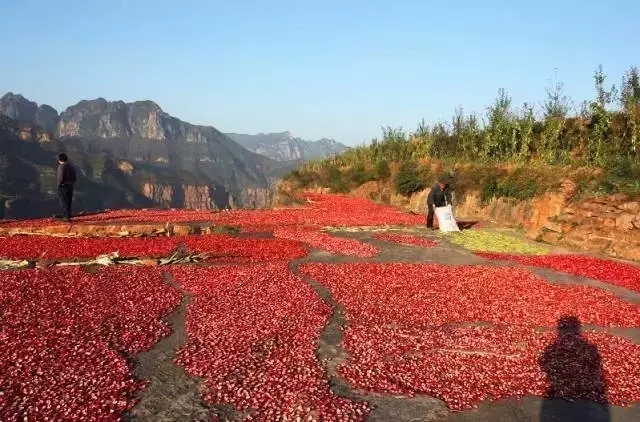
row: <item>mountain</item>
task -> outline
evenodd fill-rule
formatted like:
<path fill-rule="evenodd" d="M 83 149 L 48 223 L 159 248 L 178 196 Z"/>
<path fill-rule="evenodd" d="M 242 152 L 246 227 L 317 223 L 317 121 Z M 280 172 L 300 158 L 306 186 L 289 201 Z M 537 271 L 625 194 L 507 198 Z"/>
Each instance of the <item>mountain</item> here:
<path fill-rule="evenodd" d="M 167 114 L 151 100 L 126 103 L 119 101 L 110 102 L 102 98 L 82 101 L 60 113 L 51 107 L 37 104 L 19 95 L 8 93 L 0 100 L 0 157 L 0 196 L 4 197 L 0 215 L 19 217 L 55 209 L 55 153 L 65 151 L 80 170 L 81 176 L 76 189 L 77 211 L 110 208 L 153 206 L 196 208 L 262 207 L 270 205 L 272 184 L 279 177 L 298 165 L 299 161 L 279 162 L 247 150 L 213 127 L 192 125 Z"/>
<path fill-rule="evenodd" d="M 297 137 L 293 137 L 288 131 L 281 133 L 276 133 L 252 135 L 232 133 L 225 134 L 233 140 L 247 149 L 254 152 L 278 161 L 301 160 L 320 159 L 344 152 L 348 147 L 331 139 L 324 138 L 316 141 L 308 141 Z"/>
<path fill-rule="evenodd" d="M 17 95 L 12 93 L 8 93 L 0 99 L 0 113 L 8 117 L 24 123 L 33 123 L 41 127 L 46 131 L 52 133 L 56 132 L 58 120 L 58 112 L 53 108 L 47 105 L 40 106 L 36 103 L 28 100 L 21 95 Z"/>

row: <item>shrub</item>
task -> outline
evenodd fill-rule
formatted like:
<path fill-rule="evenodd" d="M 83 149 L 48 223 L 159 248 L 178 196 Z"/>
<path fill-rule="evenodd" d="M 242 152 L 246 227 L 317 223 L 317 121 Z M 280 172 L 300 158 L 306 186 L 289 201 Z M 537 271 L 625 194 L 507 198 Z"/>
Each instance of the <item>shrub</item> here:
<path fill-rule="evenodd" d="M 376 179 L 381 181 L 385 181 L 391 176 L 391 172 L 389 163 L 386 159 L 377 160 L 374 171 L 374 175 Z"/>
<path fill-rule="evenodd" d="M 395 185 L 396 191 L 402 195 L 407 197 L 416 192 L 425 188 L 425 184 L 424 180 L 420 175 L 417 164 L 413 161 L 404 161 L 402 164 L 396 177 Z"/>
<path fill-rule="evenodd" d="M 323 169 L 319 177 L 319 182 L 322 186 L 330 188 L 332 192 L 337 193 L 344 193 L 348 191 L 349 187 L 345 181 L 342 173 L 338 167 L 334 165 L 331 165 Z"/>
<path fill-rule="evenodd" d="M 365 183 L 374 179 L 374 175 L 368 171 L 362 162 L 351 167 L 347 172 L 346 176 L 349 181 L 357 187 Z"/>

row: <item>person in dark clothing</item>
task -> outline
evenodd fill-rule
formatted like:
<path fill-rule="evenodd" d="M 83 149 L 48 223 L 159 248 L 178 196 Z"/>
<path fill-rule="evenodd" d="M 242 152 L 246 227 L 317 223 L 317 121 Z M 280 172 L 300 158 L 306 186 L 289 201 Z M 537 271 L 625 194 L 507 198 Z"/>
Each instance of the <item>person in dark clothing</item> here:
<path fill-rule="evenodd" d="M 68 156 L 64 153 L 60 153 L 57 157 L 58 162 L 57 177 L 58 195 L 62 212 L 62 218 L 66 221 L 70 221 L 71 217 L 71 209 L 74 187 L 76 180 L 76 172 L 74 166 L 68 162 Z"/>
<path fill-rule="evenodd" d="M 434 222 L 435 208 L 452 204 L 452 197 L 450 185 L 448 178 L 442 176 L 432 188 L 427 198 L 427 227 L 433 229 Z"/>

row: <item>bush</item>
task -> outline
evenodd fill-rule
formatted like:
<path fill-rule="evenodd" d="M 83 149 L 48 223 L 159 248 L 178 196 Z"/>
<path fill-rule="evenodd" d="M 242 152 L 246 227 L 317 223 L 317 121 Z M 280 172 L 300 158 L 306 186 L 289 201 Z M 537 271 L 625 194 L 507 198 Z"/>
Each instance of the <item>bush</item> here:
<path fill-rule="evenodd" d="M 418 171 L 418 167 L 416 163 L 412 161 L 405 161 L 401 166 L 396 177 L 395 185 L 396 191 L 402 195 L 407 197 L 416 192 L 425 188 L 425 184 L 423 179 Z"/>
<path fill-rule="evenodd" d="M 304 188 L 312 184 L 315 180 L 313 173 L 305 170 L 292 170 L 289 174 L 285 175 L 284 180 L 287 181 L 292 182 L 296 184 L 300 187 Z"/>
<path fill-rule="evenodd" d="M 535 170 L 520 167 L 511 173 L 504 175 L 497 173 L 489 173 L 482 181 L 481 199 L 484 204 L 488 203 L 493 198 L 510 198 L 520 200 L 532 199 L 539 192 L 540 188 L 538 181 L 538 176 Z"/>
<path fill-rule="evenodd" d="M 377 161 L 375 166 L 374 173 L 375 178 L 380 181 L 385 181 L 391 176 L 391 172 L 389 162 L 386 160 L 382 159 Z"/>
<path fill-rule="evenodd" d="M 330 165 L 323 169 L 320 175 L 319 174 L 320 179 L 319 181 L 322 186 L 330 188 L 332 192 L 337 193 L 344 193 L 348 191 L 348 186 L 343 177 L 342 173 L 338 167 L 334 165 Z"/>
<path fill-rule="evenodd" d="M 357 187 L 365 183 L 374 179 L 373 174 L 367 171 L 366 167 L 361 162 L 351 167 L 347 172 L 346 176 L 349 181 Z"/>

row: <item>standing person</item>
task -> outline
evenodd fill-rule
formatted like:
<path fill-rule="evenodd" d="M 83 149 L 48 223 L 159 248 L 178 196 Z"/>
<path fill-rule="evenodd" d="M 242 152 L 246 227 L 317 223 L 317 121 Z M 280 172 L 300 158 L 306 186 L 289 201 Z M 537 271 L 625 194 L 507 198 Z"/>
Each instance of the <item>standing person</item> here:
<path fill-rule="evenodd" d="M 435 209 L 436 207 L 440 207 L 452 204 L 452 195 L 449 181 L 447 177 L 439 177 L 437 183 L 434 184 L 427 198 L 427 227 L 433 229 Z"/>
<path fill-rule="evenodd" d="M 71 209 L 74 187 L 76 180 L 76 172 L 74 166 L 68 162 L 68 156 L 64 153 L 59 153 L 57 157 L 58 168 L 57 169 L 57 177 L 58 195 L 62 212 L 62 218 L 66 221 L 70 221 L 71 217 Z"/>

